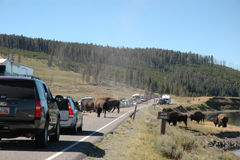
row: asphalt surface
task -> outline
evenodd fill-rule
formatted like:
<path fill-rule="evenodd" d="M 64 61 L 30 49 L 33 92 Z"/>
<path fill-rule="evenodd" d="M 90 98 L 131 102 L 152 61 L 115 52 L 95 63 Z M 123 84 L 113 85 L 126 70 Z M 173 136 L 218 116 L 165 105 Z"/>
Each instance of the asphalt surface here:
<path fill-rule="evenodd" d="M 102 117 L 104 116 L 102 113 L 100 118 L 94 113 L 84 113 L 83 122 L 83 131 L 79 132 L 75 135 L 71 135 L 68 130 L 61 130 L 60 141 L 58 142 L 49 142 L 47 148 L 35 148 L 35 141 L 28 138 L 21 137 L 12 139 L 4 139 L 4 137 L 0 143 L 0 160 L 45 160 L 66 160 L 84 159 L 89 153 L 95 145 L 94 145 L 102 140 L 106 134 L 115 130 L 119 124 L 123 122 L 134 113 L 135 106 L 125 108 L 121 108 L 119 114 L 116 110 L 112 113 L 107 113 L 106 118 Z M 150 106 L 153 102 L 153 99 L 148 101 L 137 105 L 137 110 Z"/>

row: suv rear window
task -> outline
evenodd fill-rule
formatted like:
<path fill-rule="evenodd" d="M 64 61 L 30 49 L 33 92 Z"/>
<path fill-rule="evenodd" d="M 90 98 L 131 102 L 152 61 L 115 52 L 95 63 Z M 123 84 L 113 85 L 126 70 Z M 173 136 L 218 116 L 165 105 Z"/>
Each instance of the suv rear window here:
<path fill-rule="evenodd" d="M 11 98 L 28 99 L 35 99 L 34 88 L 34 81 L 24 80 L 26 81 L 20 80 L 0 80 L 0 96 L 3 97 L 3 96 L 7 98 Z"/>
<path fill-rule="evenodd" d="M 59 102 L 57 100 L 57 103 L 59 110 L 68 110 L 68 104 L 67 99 L 64 99 Z"/>

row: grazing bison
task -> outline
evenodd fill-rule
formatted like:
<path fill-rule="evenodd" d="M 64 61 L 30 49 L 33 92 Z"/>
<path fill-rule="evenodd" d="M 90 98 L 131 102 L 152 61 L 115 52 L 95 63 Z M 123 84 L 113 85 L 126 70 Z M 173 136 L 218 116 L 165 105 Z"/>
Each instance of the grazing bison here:
<path fill-rule="evenodd" d="M 218 127 L 222 126 L 223 127 L 227 127 L 228 118 L 226 114 L 220 114 L 216 117 L 212 118 L 213 122 L 215 125 L 215 127 L 218 123 Z"/>
<path fill-rule="evenodd" d="M 202 123 L 204 123 L 205 116 L 202 112 L 198 111 L 194 112 L 194 113 L 190 115 L 191 121 L 193 120 L 197 121 L 198 124 L 201 120 Z"/>
<path fill-rule="evenodd" d="M 91 114 L 91 112 L 94 108 L 94 100 L 88 99 L 84 100 L 82 103 L 81 101 L 81 106 L 82 106 L 84 111 L 90 111 Z"/>
<path fill-rule="evenodd" d="M 170 111 L 172 112 L 169 112 L 169 119 L 166 121 L 170 123 L 169 124 L 172 122 L 175 127 L 177 124 L 177 120 L 179 122 L 183 121 L 185 124 L 187 128 L 187 115 L 174 111 Z"/>

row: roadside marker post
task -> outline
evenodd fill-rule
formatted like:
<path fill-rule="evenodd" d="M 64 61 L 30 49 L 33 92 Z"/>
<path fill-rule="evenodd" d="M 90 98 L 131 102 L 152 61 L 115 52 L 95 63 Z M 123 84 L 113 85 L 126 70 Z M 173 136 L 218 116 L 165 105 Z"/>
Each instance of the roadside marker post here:
<path fill-rule="evenodd" d="M 136 102 L 135 109 L 133 117 L 133 121 L 134 121 L 137 108 L 137 104 Z"/>
<path fill-rule="evenodd" d="M 158 119 L 161 119 L 160 130 L 161 134 L 165 135 L 163 134 L 165 134 L 166 124 L 166 120 L 169 119 L 169 113 L 167 112 L 158 112 Z"/>

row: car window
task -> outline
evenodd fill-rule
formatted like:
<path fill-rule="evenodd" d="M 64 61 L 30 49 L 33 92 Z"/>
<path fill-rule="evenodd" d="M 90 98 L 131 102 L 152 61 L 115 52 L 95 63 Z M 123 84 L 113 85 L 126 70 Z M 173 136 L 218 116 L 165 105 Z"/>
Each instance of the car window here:
<path fill-rule="evenodd" d="M 48 87 L 48 92 L 50 99 L 53 99 L 52 93 L 51 92 L 49 88 Z"/>
<path fill-rule="evenodd" d="M 70 98 L 69 97 L 69 101 L 71 105 L 72 109 L 75 108 L 75 104 L 74 104 L 72 99 Z"/>
<path fill-rule="evenodd" d="M 68 110 L 68 104 L 67 99 L 63 99 L 62 101 L 57 101 L 57 103 L 59 110 Z"/>
<path fill-rule="evenodd" d="M 6 68 L 5 70 L 6 66 L 4 65 L 0 65 L 0 75 L 4 75 L 5 73 L 5 72 Z"/>
<path fill-rule="evenodd" d="M 52 95 L 50 91 L 47 86 L 43 83 L 43 85 L 45 93 L 47 93 L 47 97 L 49 100 L 53 99 Z"/>
<path fill-rule="evenodd" d="M 35 99 L 35 95 L 34 91 L 35 85 L 33 81 L 25 80 L 1 80 L 0 83 L 0 96 L 6 96 L 6 98 L 11 98 L 28 99 Z"/>
<path fill-rule="evenodd" d="M 45 91 L 42 84 L 41 83 L 36 81 L 36 85 L 38 90 L 40 100 L 41 99 L 45 99 L 45 93 L 44 95 Z"/>

